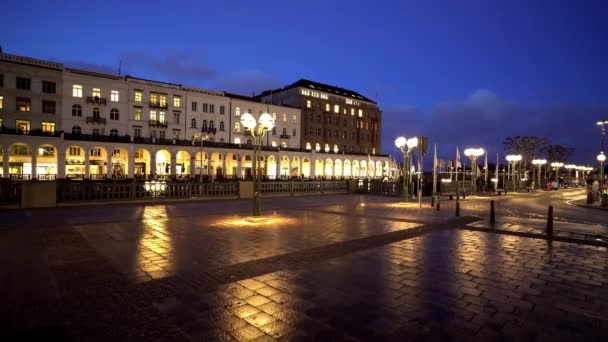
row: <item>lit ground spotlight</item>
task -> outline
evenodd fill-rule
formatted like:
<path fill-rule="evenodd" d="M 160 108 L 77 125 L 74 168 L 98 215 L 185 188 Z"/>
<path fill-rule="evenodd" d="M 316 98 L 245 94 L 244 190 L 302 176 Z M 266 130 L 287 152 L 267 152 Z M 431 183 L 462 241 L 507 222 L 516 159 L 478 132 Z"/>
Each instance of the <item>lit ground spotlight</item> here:
<path fill-rule="evenodd" d="M 259 227 L 272 226 L 281 227 L 287 225 L 297 224 L 300 221 L 296 219 L 275 214 L 276 215 L 264 216 L 249 216 L 245 217 L 233 216 L 220 218 L 208 224 L 211 226 L 225 228 Z"/>

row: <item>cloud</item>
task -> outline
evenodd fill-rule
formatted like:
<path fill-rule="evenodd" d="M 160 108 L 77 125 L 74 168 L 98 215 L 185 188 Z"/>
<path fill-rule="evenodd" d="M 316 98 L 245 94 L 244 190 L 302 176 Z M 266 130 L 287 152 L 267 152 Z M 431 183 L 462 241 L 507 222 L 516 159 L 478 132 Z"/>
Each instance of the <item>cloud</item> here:
<path fill-rule="evenodd" d="M 262 91 L 281 87 L 283 84 L 271 76 L 259 70 L 243 70 L 231 73 L 215 80 L 212 85 L 212 88 L 249 96 L 253 93 L 258 94 Z"/>
<path fill-rule="evenodd" d="M 423 112 L 411 107 L 389 105 L 383 106 L 383 144 L 385 152 L 396 154 L 393 141 L 397 135 L 427 135 L 431 144 L 438 143 L 438 152 L 442 158 L 453 158 L 457 144 L 461 148 L 469 146 L 481 146 L 487 149 L 491 155 L 504 152 L 502 141 L 509 136 L 526 135 L 547 137 L 554 143 L 570 146 L 576 149 L 574 162 L 592 162 L 599 150 L 600 133 L 594 125 L 599 114 L 608 111 L 608 106 L 600 106 L 585 104 L 560 104 L 530 105 L 506 101 L 490 91 L 481 89 L 476 91 L 461 101 L 437 103 L 431 110 Z"/>
<path fill-rule="evenodd" d="M 191 82 L 196 83 L 213 79 L 216 75 L 216 70 L 202 62 L 199 55 L 192 53 L 174 51 L 166 53 L 163 55 L 152 55 L 138 51 L 128 51 L 123 53 L 120 57 L 123 67 L 126 72 L 138 72 L 155 75 L 162 78 L 167 81 L 181 84 Z"/>

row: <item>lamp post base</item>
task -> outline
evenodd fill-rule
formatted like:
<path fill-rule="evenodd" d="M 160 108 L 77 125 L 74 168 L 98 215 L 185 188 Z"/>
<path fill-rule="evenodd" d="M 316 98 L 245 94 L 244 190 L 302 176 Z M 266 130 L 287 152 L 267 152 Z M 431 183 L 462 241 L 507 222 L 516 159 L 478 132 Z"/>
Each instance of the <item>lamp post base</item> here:
<path fill-rule="evenodd" d="M 257 191 L 255 191 L 253 195 L 253 217 L 259 217 L 261 216 L 260 211 L 261 197 L 259 192 Z"/>

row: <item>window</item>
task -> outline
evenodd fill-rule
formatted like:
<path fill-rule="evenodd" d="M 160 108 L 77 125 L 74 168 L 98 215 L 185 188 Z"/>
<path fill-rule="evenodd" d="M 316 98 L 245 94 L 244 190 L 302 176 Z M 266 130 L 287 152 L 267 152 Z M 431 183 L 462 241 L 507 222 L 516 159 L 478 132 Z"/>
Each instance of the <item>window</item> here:
<path fill-rule="evenodd" d="M 283 113 L 282 117 L 282 121 L 285 122 L 287 122 L 287 114 L 285 113 Z"/>
<path fill-rule="evenodd" d="M 42 91 L 43 93 L 54 94 L 56 93 L 56 84 L 55 82 L 47 81 L 42 81 Z"/>
<path fill-rule="evenodd" d="M 154 104 L 158 104 L 158 95 L 154 94 L 150 94 L 150 103 Z"/>
<path fill-rule="evenodd" d="M 220 109 L 220 115 L 224 115 L 225 113 L 225 106 L 223 105 L 221 105 L 219 109 Z"/>
<path fill-rule="evenodd" d="M 55 101 L 47 101 L 43 100 L 42 103 L 42 113 L 51 114 L 56 114 L 56 105 Z"/>
<path fill-rule="evenodd" d="M 3 96 L 0 96 L 0 109 L 4 108 L 3 107 Z"/>
<path fill-rule="evenodd" d="M 310 142 L 306 142 L 306 146 L 305 144 L 306 148 L 306 150 L 310 150 L 311 148 L 311 143 Z"/>
<path fill-rule="evenodd" d="M 276 117 L 277 119 L 276 113 L 273 112 L 272 115 L 273 120 L 276 122 Z"/>
<path fill-rule="evenodd" d="M 99 129 L 95 128 L 92 130 L 92 134 L 96 136 L 100 135 L 99 134 Z"/>
<path fill-rule="evenodd" d="M 272 141 L 272 147 L 276 147 L 277 145 L 276 141 Z"/>
<path fill-rule="evenodd" d="M 224 143 L 224 138 L 220 138 L 219 141 L 220 143 Z"/>
<path fill-rule="evenodd" d="M 134 95 L 134 101 L 137 102 L 142 102 L 143 94 L 143 92 L 139 90 L 135 90 Z"/>
<path fill-rule="evenodd" d="M 321 136 L 321 128 L 317 128 L 316 130 L 317 136 Z"/>
<path fill-rule="evenodd" d="M 159 138 L 161 139 L 165 139 L 166 135 L 165 136 L 165 131 L 159 131 Z"/>
<path fill-rule="evenodd" d="M 81 134 L 81 128 L 78 126 L 73 126 L 72 130 L 72 134 L 77 135 Z M 80 154 L 79 152 L 78 155 Z M 73 153 L 72 155 L 74 155 Z"/>
<path fill-rule="evenodd" d="M 163 111 L 159 111 L 158 114 L 158 121 L 162 123 L 166 122 L 165 121 L 165 112 Z"/>
<path fill-rule="evenodd" d="M 224 123 L 222 120 L 219 125 L 219 129 L 220 131 L 224 131 Z"/>
<path fill-rule="evenodd" d="M 358 115 L 359 117 L 363 117 L 363 110 L 361 109 L 358 110 Z"/>
<path fill-rule="evenodd" d="M 191 128 L 195 128 L 197 127 L 197 123 L 195 118 L 192 118 L 191 121 Z"/>
<path fill-rule="evenodd" d="M 81 151 L 79 147 L 69 147 L 69 155 L 72 156 L 79 156 L 81 155 Z M 79 128 L 78 126 L 74 126 L 74 128 Z"/>
<path fill-rule="evenodd" d="M 298 116 L 294 115 L 292 117 L 292 122 L 295 123 L 297 122 L 297 117 Z"/>
<path fill-rule="evenodd" d="M 98 119 L 100 117 L 100 113 L 99 108 L 95 107 L 94 109 L 93 107 L 93 118 Z"/>
<path fill-rule="evenodd" d="M 306 108 L 311 108 L 312 106 L 311 100 L 306 100 Z"/>
<path fill-rule="evenodd" d="M 337 105 L 334 105 L 334 113 L 338 114 L 340 113 L 339 109 L 339 105 L 335 104 Z"/>
<path fill-rule="evenodd" d="M 236 107 L 235 110 L 235 116 L 238 116 L 236 117 L 240 116 L 241 112 L 239 107 Z"/>
<path fill-rule="evenodd" d="M 287 135 L 287 133 L 286 128 L 283 128 L 282 131 L 282 135 Z"/>
<path fill-rule="evenodd" d="M 30 128 L 30 121 L 28 120 L 16 120 L 16 127 L 17 131 L 21 134 L 29 134 Z"/>
<path fill-rule="evenodd" d="M 83 94 L 83 89 L 82 85 L 80 85 L 74 84 L 72 87 L 72 95 L 73 97 L 82 98 Z"/>
<path fill-rule="evenodd" d="M 247 113 L 252 114 L 252 110 L 250 108 L 249 110 L 248 108 Z"/>
<path fill-rule="evenodd" d="M 92 91 L 92 96 L 95 97 L 100 98 L 101 96 L 101 92 L 100 88 L 93 88 Z"/>
<path fill-rule="evenodd" d="M 249 138 L 246 143 L 248 144 L 246 145 L 251 145 L 252 143 L 252 142 Z"/>
<path fill-rule="evenodd" d="M 320 151 L 321 148 L 320 143 L 316 143 L 315 145 L 315 149 L 317 152 Z"/>
<path fill-rule="evenodd" d="M 175 124 L 179 124 L 180 122 L 180 114 L 182 114 L 178 111 L 174 111 L 173 113 L 174 119 Z"/>
<path fill-rule="evenodd" d="M 135 127 L 134 130 L 134 137 L 138 138 L 141 137 L 141 128 L 137 127 Z"/>
<path fill-rule="evenodd" d="M 295 127 L 292 131 L 292 136 L 295 137 L 296 137 L 296 131 Z"/>
<path fill-rule="evenodd" d="M 150 120 L 152 121 L 156 121 L 157 119 L 157 112 L 155 110 L 151 110 L 150 113 Z"/>
<path fill-rule="evenodd" d="M 234 126 L 235 132 L 240 132 L 240 123 L 238 122 L 236 122 Z"/>
<path fill-rule="evenodd" d="M 202 123 L 202 129 L 205 130 L 207 129 L 207 120 L 203 120 Z"/>
<path fill-rule="evenodd" d="M 276 136 L 276 126 L 272 128 L 272 135 L 275 136 Z"/>
<path fill-rule="evenodd" d="M 215 121 L 211 120 L 209 122 L 209 127 L 210 129 L 214 129 L 214 122 Z"/>
<path fill-rule="evenodd" d="M 208 105 L 207 103 L 203 103 L 202 110 L 202 111 L 206 113 L 207 111 L 208 113 Z"/>
<path fill-rule="evenodd" d="M 134 107 L 134 120 L 139 121 L 141 120 L 142 114 L 142 108 L 140 107 Z"/>
<path fill-rule="evenodd" d="M 166 101 L 167 99 L 165 95 L 160 95 L 159 98 L 159 105 L 163 107 L 167 106 L 167 102 Z"/>
<path fill-rule="evenodd" d="M 22 112 L 30 112 L 31 110 L 31 100 L 28 98 L 17 97 L 16 100 L 16 110 Z"/>
<path fill-rule="evenodd" d="M 234 144 L 240 144 L 241 143 L 240 138 L 236 137 L 234 140 Z"/>
<path fill-rule="evenodd" d="M 214 108 L 215 108 L 214 104 L 210 104 L 209 111 L 210 113 L 214 113 Z"/>
<path fill-rule="evenodd" d="M 156 130 L 151 130 L 150 133 L 150 137 L 155 138 L 156 138 L 157 132 Z"/>
<path fill-rule="evenodd" d="M 174 96 L 173 99 L 173 106 L 175 107 L 179 107 L 177 108 L 181 107 L 181 97 L 179 96 Z"/>
<path fill-rule="evenodd" d="M 330 104 L 328 103 L 326 103 L 325 110 L 326 112 L 330 112 Z"/>
<path fill-rule="evenodd" d="M 112 156 L 113 157 L 120 157 L 120 149 L 113 149 Z"/>
<path fill-rule="evenodd" d="M 2 74 L 0 74 L 0 87 L 4 87 L 4 75 Z"/>
<path fill-rule="evenodd" d="M 173 137 L 173 139 L 179 139 L 180 137 L 180 130 L 174 130 L 172 131 Z"/>
<path fill-rule="evenodd" d="M 111 129 L 110 132 L 110 136 L 115 137 L 119 136 L 118 135 L 118 130 L 116 129 Z"/>
<path fill-rule="evenodd" d="M 115 108 L 112 108 L 110 112 L 110 120 L 119 120 L 119 110 Z"/>
<path fill-rule="evenodd" d="M 55 123 L 53 122 L 44 122 L 43 120 L 42 125 L 42 131 L 45 133 L 55 133 Z"/>
<path fill-rule="evenodd" d="M 17 89 L 26 90 L 30 90 L 31 88 L 31 79 L 29 78 L 16 77 L 16 87 Z"/>
<path fill-rule="evenodd" d="M 101 156 L 101 148 L 92 148 L 90 151 L 90 156 Z"/>
<path fill-rule="evenodd" d="M 197 102 L 193 101 L 191 105 L 192 111 L 196 112 L 197 110 Z"/>
<path fill-rule="evenodd" d="M 118 102 L 119 100 L 119 91 L 115 90 L 111 90 L 111 94 L 110 99 L 112 102 Z"/>
<path fill-rule="evenodd" d="M 317 116 L 317 123 L 321 123 L 321 116 L 319 113 Z"/>

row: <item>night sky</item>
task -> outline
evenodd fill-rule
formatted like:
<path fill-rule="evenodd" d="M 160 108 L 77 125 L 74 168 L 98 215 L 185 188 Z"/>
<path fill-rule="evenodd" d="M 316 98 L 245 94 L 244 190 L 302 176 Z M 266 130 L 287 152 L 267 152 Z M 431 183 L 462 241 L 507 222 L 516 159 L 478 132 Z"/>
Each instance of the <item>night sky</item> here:
<path fill-rule="evenodd" d="M 599 150 L 600 132 L 594 123 L 601 118 L 608 118 L 608 3 L 604 1 L 509 0 L 505 1 L 390 1 L 264 0 L 236 1 L 8 1 L 2 1 L 0 41 L 4 52 L 60 61 L 69 65 L 116 73 L 122 60 L 122 74 L 241 93 L 246 95 L 306 78 L 355 90 L 379 102 L 384 111 L 382 152 L 397 155 L 393 142 L 397 135 L 428 135 L 444 158 L 453 158 L 455 147 L 484 146 L 493 154 L 502 151 L 502 140 L 508 135 L 544 135 L 554 142 L 576 148 L 575 162 L 593 162 Z"/>

